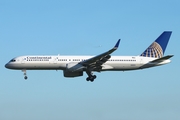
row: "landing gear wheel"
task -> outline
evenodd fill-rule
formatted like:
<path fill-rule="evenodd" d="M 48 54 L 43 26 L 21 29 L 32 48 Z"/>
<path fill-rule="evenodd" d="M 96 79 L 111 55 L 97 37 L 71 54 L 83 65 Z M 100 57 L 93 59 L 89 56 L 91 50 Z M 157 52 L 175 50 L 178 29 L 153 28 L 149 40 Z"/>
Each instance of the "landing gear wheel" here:
<path fill-rule="evenodd" d="M 24 78 L 26 81 L 28 77 L 26 76 L 24 76 Z"/>
<path fill-rule="evenodd" d="M 94 80 L 95 78 L 96 80 L 96 75 L 92 75 L 94 76 L 87 77 L 86 80 L 89 81 L 93 82 Z"/>
<path fill-rule="evenodd" d="M 27 80 L 27 78 L 28 78 L 26 73 L 26 69 L 23 69 L 22 71 L 24 74 L 24 79 Z"/>
<path fill-rule="evenodd" d="M 85 79 L 88 81 L 91 79 L 88 77 Z"/>
<path fill-rule="evenodd" d="M 86 72 L 88 76 L 86 79 L 88 81 L 89 81 L 93 82 L 94 80 L 95 78 L 96 80 L 96 75 L 93 75 L 92 71 L 90 70 L 92 69 L 87 69 Z"/>
<path fill-rule="evenodd" d="M 93 79 L 89 80 L 92 82 L 95 80 Z"/>
<path fill-rule="evenodd" d="M 98 77 L 95 75 L 93 75 L 93 79 L 96 79 Z"/>

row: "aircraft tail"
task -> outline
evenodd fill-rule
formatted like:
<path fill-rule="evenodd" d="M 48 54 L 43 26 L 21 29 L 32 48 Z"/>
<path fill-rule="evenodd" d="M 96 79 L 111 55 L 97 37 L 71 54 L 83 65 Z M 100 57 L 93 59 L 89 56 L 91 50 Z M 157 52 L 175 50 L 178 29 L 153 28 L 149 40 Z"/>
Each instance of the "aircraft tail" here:
<path fill-rule="evenodd" d="M 163 57 L 165 51 L 169 40 L 171 35 L 172 31 L 164 31 L 150 46 L 139 56 L 150 57 L 159 58 Z"/>

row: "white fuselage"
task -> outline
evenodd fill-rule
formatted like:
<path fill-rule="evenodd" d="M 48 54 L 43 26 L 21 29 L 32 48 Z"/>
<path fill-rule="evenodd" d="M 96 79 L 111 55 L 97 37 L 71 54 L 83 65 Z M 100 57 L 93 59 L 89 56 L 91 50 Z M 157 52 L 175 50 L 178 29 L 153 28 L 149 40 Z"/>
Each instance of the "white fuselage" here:
<path fill-rule="evenodd" d="M 26 70 L 64 70 L 67 68 L 67 64 L 71 63 L 78 64 L 78 63 L 93 57 L 94 56 L 63 56 L 57 55 L 59 56 L 23 56 L 17 57 L 13 59 L 8 63 L 5 66 L 10 69 L 17 69 L 21 70 L 25 69 Z M 155 64 L 157 63 L 150 64 L 149 62 L 155 60 L 156 58 L 145 57 L 139 56 L 111 56 L 111 57 L 107 62 L 102 65 L 102 70 L 100 71 L 120 71 L 133 70 L 147 68 L 161 65 L 166 64 L 170 62 L 170 60 L 166 60 L 160 63 Z"/>
<path fill-rule="evenodd" d="M 23 73 L 24 71 L 24 79 L 27 79 L 26 70 L 63 70 L 64 77 L 76 77 L 83 76 L 84 70 L 88 76 L 85 80 L 93 82 L 96 78 L 97 76 L 93 74 L 94 71 L 98 72 L 105 71 L 122 71 L 133 70 L 142 69 L 146 68 L 153 67 L 169 63 L 171 61 L 168 59 L 174 56 L 172 55 L 163 56 L 167 45 L 171 34 L 173 32 L 169 31 L 165 31 L 139 56 L 111 56 L 112 53 L 117 50 L 120 42 L 120 39 L 117 41 L 114 47 L 102 53 L 95 56 L 59 56 L 61 55 L 55 56 L 51 56 L 47 55 L 47 56 L 38 55 L 30 56 L 31 55 L 17 57 L 9 61 L 5 66 L 5 67 L 9 69 L 22 70 Z"/>

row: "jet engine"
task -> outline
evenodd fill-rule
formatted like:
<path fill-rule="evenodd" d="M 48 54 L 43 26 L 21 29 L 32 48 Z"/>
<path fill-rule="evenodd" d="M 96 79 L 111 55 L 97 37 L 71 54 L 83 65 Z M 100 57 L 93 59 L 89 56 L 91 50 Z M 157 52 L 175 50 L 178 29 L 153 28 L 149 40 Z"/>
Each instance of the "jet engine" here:
<path fill-rule="evenodd" d="M 83 71 L 72 72 L 64 70 L 63 73 L 64 73 L 64 77 L 74 77 L 83 76 Z"/>
<path fill-rule="evenodd" d="M 83 76 L 83 70 L 85 67 L 78 63 L 69 63 L 67 64 L 66 65 L 66 70 L 63 71 L 64 75 L 64 77 L 72 77 Z"/>

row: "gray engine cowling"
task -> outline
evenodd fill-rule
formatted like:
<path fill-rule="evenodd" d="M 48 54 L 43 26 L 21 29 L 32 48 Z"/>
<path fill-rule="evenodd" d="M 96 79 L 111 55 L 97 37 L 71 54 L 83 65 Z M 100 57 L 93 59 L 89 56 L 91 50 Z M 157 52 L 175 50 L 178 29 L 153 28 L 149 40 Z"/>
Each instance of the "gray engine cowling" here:
<path fill-rule="evenodd" d="M 73 72 L 68 71 L 64 70 L 63 73 L 64 73 L 64 77 L 74 77 L 83 76 L 83 71 Z"/>
<path fill-rule="evenodd" d="M 82 64 L 74 63 L 69 63 L 67 64 L 66 65 L 66 70 L 63 71 L 64 75 L 64 77 L 74 77 L 83 76 L 83 72 L 84 66 L 80 65 Z"/>

